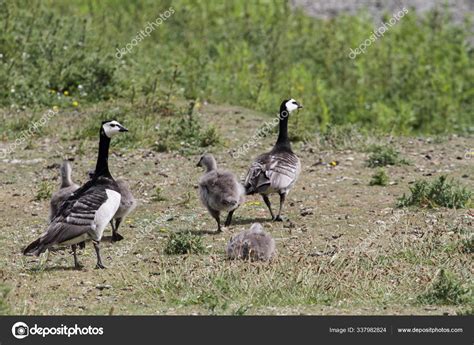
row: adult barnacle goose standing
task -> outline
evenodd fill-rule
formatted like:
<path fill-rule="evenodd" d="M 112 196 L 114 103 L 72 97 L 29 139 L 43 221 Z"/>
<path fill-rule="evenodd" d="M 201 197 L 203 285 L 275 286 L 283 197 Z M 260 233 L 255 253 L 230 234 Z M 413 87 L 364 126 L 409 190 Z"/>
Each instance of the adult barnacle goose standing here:
<path fill-rule="evenodd" d="M 279 133 L 277 141 L 272 150 L 257 157 L 252 164 L 245 179 L 244 186 L 248 195 L 257 193 L 261 194 L 270 212 L 271 216 L 274 221 L 282 221 L 281 213 L 286 197 L 299 175 L 301 167 L 300 160 L 292 151 L 290 142 L 288 138 L 288 119 L 292 111 L 303 107 L 293 99 L 282 101 L 280 108 L 279 121 Z M 268 194 L 278 193 L 280 197 L 280 207 L 277 216 L 274 216 Z"/>
<path fill-rule="evenodd" d="M 196 166 L 206 167 L 206 172 L 201 178 L 199 182 L 199 195 L 202 202 L 207 208 L 212 217 L 216 220 L 218 227 L 217 231 L 221 232 L 220 216 L 220 212 L 225 211 L 229 212 L 224 226 L 230 226 L 234 211 L 244 202 L 244 197 L 245 191 L 243 187 L 232 173 L 227 171 L 217 169 L 217 164 L 214 158 L 211 154 L 204 154 Z"/>
<path fill-rule="evenodd" d="M 49 222 L 53 219 L 57 212 L 61 203 L 69 197 L 75 190 L 79 189 L 79 185 L 74 183 L 71 178 L 71 174 L 72 170 L 70 162 L 65 160 L 61 165 L 60 169 L 61 181 L 60 189 L 52 195 L 50 203 L 50 207 Z"/>
<path fill-rule="evenodd" d="M 118 133 L 128 131 L 116 120 L 102 122 L 100 133 L 99 152 L 94 176 L 61 204 L 59 209 L 44 233 L 24 250 L 24 255 L 39 255 L 47 249 L 56 245 L 72 245 L 74 260 L 76 268 L 82 267 L 77 260 L 76 245 L 81 242 L 92 239 L 97 257 L 97 268 L 105 268 L 101 260 L 99 244 L 105 228 L 119 208 L 121 197 L 117 184 L 111 175 L 108 166 L 108 156 L 111 137 Z"/>

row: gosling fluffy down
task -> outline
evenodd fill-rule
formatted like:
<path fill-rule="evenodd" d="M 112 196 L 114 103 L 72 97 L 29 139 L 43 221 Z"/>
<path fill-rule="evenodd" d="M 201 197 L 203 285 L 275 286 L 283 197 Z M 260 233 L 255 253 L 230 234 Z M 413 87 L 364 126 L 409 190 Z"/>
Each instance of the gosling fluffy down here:
<path fill-rule="evenodd" d="M 275 255 L 275 241 L 269 234 L 264 231 L 262 225 L 258 223 L 254 223 L 249 230 L 246 230 L 232 237 L 229 242 L 226 249 L 226 254 L 229 259 L 238 259 L 255 261 L 259 260 L 266 261 L 271 260 Z"/>
<path fill-rule="evenodd" d="M 52 195 L 50 203 L 50 211 L 48 219 L 51 221 L 57 213 L 60 206 L 62 202 L 66 200 L 78 189 L 79 189 L 79 185 L 74 183 L 71 178 L 72 168 L 70 162 L 65 160 L 62 164 L 60 168 L 61 182 L 60 189 Z"/>
<path fill-rule="evenodd" d="M 221 232 L 220 212 L 229 212 L 225 222 L 225 226 L 229 226 L 232 220 L 232 216 L 235 210 L 244 202 L 245 189 L 237 180 L 233 173 L 223 170 L 217 169 L 217 164 L 214 158 L 211 154 L 205 154 L 200 159 L 197 165 L 205 168 L 206 172 L 201 178 L 199 182 L 199 196 L 203 204 L 208 210 L 212 217 L 216 220 L 218 227 L 217 231 Z"/>

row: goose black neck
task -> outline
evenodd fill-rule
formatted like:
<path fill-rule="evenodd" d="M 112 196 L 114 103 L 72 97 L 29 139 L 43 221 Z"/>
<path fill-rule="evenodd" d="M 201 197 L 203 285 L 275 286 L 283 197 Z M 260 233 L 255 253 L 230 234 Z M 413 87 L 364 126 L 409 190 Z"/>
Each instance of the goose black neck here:
<path fill-rule="evenodd" d="M 112 177 L 109 170 L 108 165 L 108 158 L 110 142 L 110 138 L 106 136 L 103 130 L 101 129 L 100 133 L 99 150 L 95 173 L 94 177 L 104 176 L 107 177 Z"/>
<path fill-rule="evenodd" d="M 291 146 L 290 142 L 288 138 L 288 120 L 289 114 L 284 105 L 280 108 L 279 123 L 279 133 L 277 141 L 275 147 L 290 149 L 291 151 Z"/>

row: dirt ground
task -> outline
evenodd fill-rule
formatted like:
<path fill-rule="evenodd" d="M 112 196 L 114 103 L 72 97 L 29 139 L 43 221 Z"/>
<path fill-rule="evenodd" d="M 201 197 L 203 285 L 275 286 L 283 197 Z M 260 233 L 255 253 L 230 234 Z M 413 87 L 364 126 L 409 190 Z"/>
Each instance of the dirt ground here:
<path fill-rule="evenodd" d="M 112 175 L 126 178 L 140 204 L 122 226 L 123 242 L 112 243 L 106 238 L 102 245 L 104 263 L 109 269 L 95 270 L 95 252 L 89 243 L 79 255 L 85 269 L 78 271 L 73 269 L 73 260 L 68 250 L 52 252 L 39 258 L 23 256 L 20 251 L 46 228 L 49 200 L 34 201 L 40 182 L 44 181 L 57 187 L 59 172 L 57 166 L 63 158 L 73 158 L 73 180 L 85 183 L 87 170 L 94 167 L 97 142 L 86 142 L 84 155 L 77 155 L 78 142 L 55 138 L 39 138 L 31 148 L 17 151 L 0 165 L 0 283 L 10 290 L 6 300 L 10 314 L 302 314 L 452 314 L 465 309 L 466 305 L 425 305 L 417 302 L 417 296 L 428 288 L 441 267 L 449 269 L 463 285 L 472 282 L 473 265 L 472 256 L 454 249 L 463 236 L 460 230 L 472 232 L 472 218 L 467 210 L 395 209 L 396 201 L 416 179 L 428 179 L 445 174 L 472 188 L 474 184 L 474 157 L 465 156 L 465 151 L 474 148 L 474 139 L 452 136 L 445 138 L 383 138 L 399 149 L 410 165 L 386 167 L 391 183 L 385 187 L 367 185 L 374 170 L 366 166 L 367 153 L 353 145 L 353 149 L 334 149 L 319 145 L 314 141 L 292 145 L 302 162 L 302 174 L 290 195 L 284 213 L 286 222 L 272 223 L 261 197 L 251 196 L 235 214 L 234 223 L 219 234 L 213 234 L 215 223 L 197 198 L 197 182 L 202 172 L 196 165 L 199 156 L 183 156 L 176 153 L 158 153 L 148 149 L 120 150 L 112 147 L 109 162 Z M 214 150 L 218 165 L 241 176 L 257 154 L 269 149 L 276 139 L 271 135 L 249 150 L 247 155 L 234 160 L 228 152 L 245 143 L 268 117 L 242 108 L 207 105 L 200 110 L 202 119 L 214 123 L 224 139 L 224 146 Z M 276 239 L 278 256 L 272 263 L 231 262 L 225 259 L 224 248 L 231 235 L 248 228 L 256 220 Z M 164 248 L 169 231 L 190 230 L 202 236 L 208 253 L 196 255 L 164 255 Z M 155 188 L 160 187 L 165 201 L 152 201 Z M 274 209 L 278 206 L 278 198 L 273 198 Z M 80 118 L 72 125 L 80 126 Z M 157 226 L 146 226 L 154 221 Z"/>

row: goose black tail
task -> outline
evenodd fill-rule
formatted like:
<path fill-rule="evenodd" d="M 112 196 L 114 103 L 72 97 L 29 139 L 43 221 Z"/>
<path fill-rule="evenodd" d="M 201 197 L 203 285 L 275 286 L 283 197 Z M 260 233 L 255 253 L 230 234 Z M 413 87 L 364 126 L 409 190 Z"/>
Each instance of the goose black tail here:
<path fill-rule="evenodd" d="M 35 255 L 37 256 L 41 254 L 44 250 L 44 246 L 41 242 L 41 238 L 39 238 L 33 242 L 24 249 L 23 254 L 26 255 L 30 256 L 31 255 Z"/>

